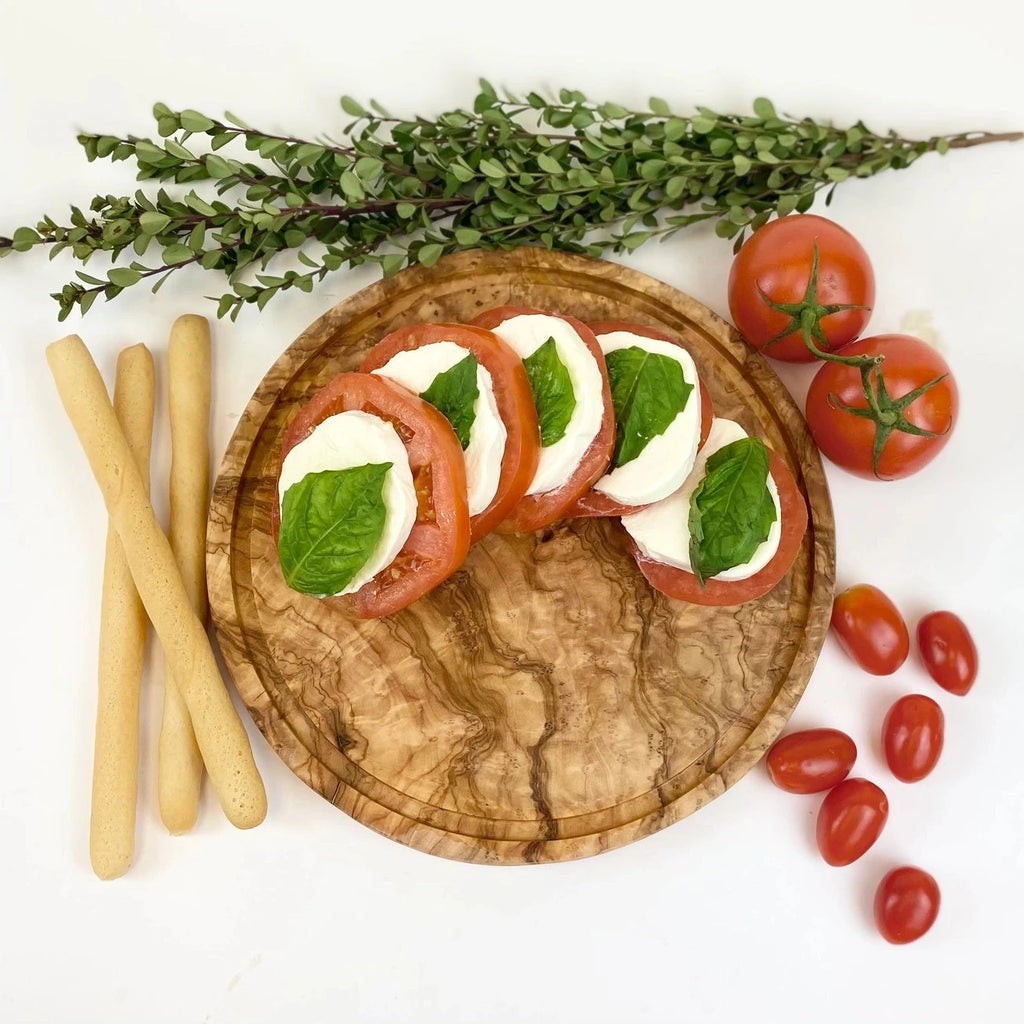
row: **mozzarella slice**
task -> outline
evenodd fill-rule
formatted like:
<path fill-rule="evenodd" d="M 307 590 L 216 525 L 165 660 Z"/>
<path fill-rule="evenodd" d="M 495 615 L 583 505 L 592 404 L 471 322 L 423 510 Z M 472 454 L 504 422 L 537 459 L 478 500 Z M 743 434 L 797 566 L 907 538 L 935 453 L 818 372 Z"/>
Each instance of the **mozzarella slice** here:
<path fill-rule="evenodd" d="M 680 487 L 693 467 L 701 431 L 701 406 L 698 375 L 693 360 L 685 350 L 669 342 L 649 338 L 626 331 L 615 331 L 597 337 L 604 355 L 623 348 L 637 347 L 653 354 L 668 356 L 680 364 L 685 381 L 693 387 L 685 406 L 663 433 L 652 438 L 638 457 L 622 466 L 610 470 L 594 485 L 594 489 L 623 504 L 644 505 L 666 498 Z"/>
<path fill-rule="evenodd" d="M 558 317 L 542 314 L 524 314 L 510 318 L 493 329 L 493 333 L 508 344 L 524 359 L 531 355 L 550 338 L 554 338 L 557 353 L 568 372 L 573 387 L 576 404 L 563 437 L 555 443 L 541 449 L 538 467 L 527 493 L 533 495 L 557 489 L 568 481 L 599 431 L 604 413 L 602 371 L 593 354 L 569 323 Z"/>
<path fill-rule="evenodd" d="M 481 513 L 490 505 L 497 491 L 507 438 L 507 430 L 497 408 L 493 380 L 489 372 L 477 363 L 477 383 L 479 395 L 474 405 L 475 418 L 470 431 L 469 443 L 464 452 L 466 467 L 469 512 L 472 516 Z M 418 395 L 427 390 L 437 375 L 450 369 L 471 354 L 470 350 L 451 341 L 440 341 L 395 354 L 384 366 L 371 372 L 390 378 Z"/>
<path fill-rule="evenodd" d="M 704 446 L 697 454 L 692 471 L 682 485 L 673 494 L 641 511 L 621 518 L 621 522 L 644 555 L 657 561 L 691 572 L 689 514 L 691 496 L 704 479 L 707 460 L 716 452 L 727 445 L 748 435 L 736 422 L 716 417 Z M 767 486 L 776 510 L 776 518 L 765 541 L 760 544 L 749 561 L 717 574 L 714 579 L 727 582 L 733 582 L 749 578 L 766 566 L 776 554 L 781 536 L 781 510 L 778 491 L 774 480 L 769 473 Z"/>
<path fill-rule="evenodd" d="M 367 562 L 346 588 L 330 596 L 337 596 L 357 591 L 397 557 L 410 534 L 417 516 L 417 496 L 406 449 L 392 424 L 373 415 L 360 411 L 346 411 L 327 418 L 317 425 L 309 436 L 292 448 L 284 458 L 279 481 L 279 502 L 283 504 L 285 491 L 309 474 L 332 470 L 341 470 L 370 464 L 393 463 L 385 477 L 382 493 L 387 513 L 382 537 Z"/>

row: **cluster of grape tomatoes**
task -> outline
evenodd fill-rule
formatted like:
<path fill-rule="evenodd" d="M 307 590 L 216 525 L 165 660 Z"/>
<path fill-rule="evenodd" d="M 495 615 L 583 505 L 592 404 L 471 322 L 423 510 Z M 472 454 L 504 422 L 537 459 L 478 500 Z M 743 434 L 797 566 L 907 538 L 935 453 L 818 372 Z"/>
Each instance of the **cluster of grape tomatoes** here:
<path fill-rule="evenodd" d="M 948 364 L 937 351 L 921 339 L 903 334 L 882 334 L 862 338 L 875 300 L 875 275 L 864 247 L 847 230 L 822 217 L 806 214 L 775 219 L 754 233 L 737 254 L 729 276 L 728 299 L 733 322 L 748 343 L 771 358 L 796 363 L 821 362 L 806 397 L 805 416 L 814 441 L 825 456 L 848 471 L 869 478 L 890 480 L 905 477 L 925 467 L 948 442 L 958 415 L 958 390 Z"/>
<path fill-rule="evenodd" d="M 856 743 L 845 733 L 832 727 L 793 732 L 779 740 L 767 754 L 767 770 L 773 782 L 786 792 L 804 794 L 826 793 L 818 812 L 815 840 L 822 858 L 832 866 L 845 866 L 859 859 L 877 841 L 888 819 L 889 805 L 884 789 L 866 778 L 850 777 L 857 755 Z M 910 650 L 910 635 L 905 620 L 891 600 L 877 587 L 861 583 L 836 596 L 830 625 L 842 648 L 863 670 L 876 675 L 892 675 L 906 660 Z M 881 727 L 882 748 L 889 769 L 900 782 L 913 783 L 925 778 L 937 764 L 944 745 L 944 715 L 938 703 L 925 694 L 912 693 L 899 698 L 888 710 Z M 939 914 L 940 888 L 931 873 L 909 864 L 890 871 L 882 878 L 875 893 L 874 914 L 879 933 L 892 944 L 904 944 L 918 939 L 930 929 Z M 962 697 L 973 687 L 979 662 L 975 645 L 965 623 L 951 611 L 935 611 L 919 620 L 916 639 L 921 658 L 931 678 L 944 690 Z"/>

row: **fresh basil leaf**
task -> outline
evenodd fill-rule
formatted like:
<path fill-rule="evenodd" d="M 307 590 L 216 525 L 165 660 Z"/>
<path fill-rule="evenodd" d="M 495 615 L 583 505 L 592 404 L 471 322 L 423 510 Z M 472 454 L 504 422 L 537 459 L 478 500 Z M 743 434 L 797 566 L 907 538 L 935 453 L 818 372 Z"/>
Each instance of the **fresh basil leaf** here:
<path fill-rule="evenodd" d="M 539 418 L 542 447 L 550 447 L 564 436 L 576 405 L 576 400 L 569 372 L 559 357 L 554 337 L 550 338 L 523 360 Z"/>
<path fill-rule="evenodd" d="M 450 422 L 464 451 L 469 445 L 471 429 L 475 419 L 475 404 L 479 394 L 477 379 L 477 357 L 470 352 L 466 357 L 447 370 L 437 374 L 428 388 L 419 395 L 440 411 Z"/>
<path fill-rule="evenodd" d="M 384 481 L 392 463 L 382 463 L 308 474 L 287 489 L 283 497 L 278 548 L 284 579 L 292 589 L 313 596 L 336 595 L 347 587 L 372 556 L 383 535 L 387 512 L 383 496 Z"/>
<path fill-rule="evenodd" d="M 663 434 L 686 405 L 693 388 L 685 379 L 680 361 L 660 353 L 652 353 L 634 345 L 607 353 L 606 360 L 617 431 L 612 463 L 617 469 L 638 457 L 654 437 Z"/>
<path fill-rule="evenodd" d="M 732 442 L 713 454 L 707 461 L 704 479 L 691 496 L 689 517 L 691 567 L 703 586 L 710 577 L 750 560 L 760 544 L 765 541 L 776 518 L 776 509 L 767 485 L 769 462 L 767 448 L 759 439 L 747 437 Z"/>

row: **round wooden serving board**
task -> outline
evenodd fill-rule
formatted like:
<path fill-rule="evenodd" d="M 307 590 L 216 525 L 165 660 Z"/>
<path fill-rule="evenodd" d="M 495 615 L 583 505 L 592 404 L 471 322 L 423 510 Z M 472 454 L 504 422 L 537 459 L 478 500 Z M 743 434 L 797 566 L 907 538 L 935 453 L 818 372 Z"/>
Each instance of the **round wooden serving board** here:
<path fill-rule="evenodd" d="M 755 764 L 778 735 L 807 684 L 828 625 L 834 580 L 834 524 L 824 473 L 798 409 L 771 368 L 710 310 L 661 282 L 611 263 L 542 250 L 522 249 L 507 254 L 463 253 L 371 286 L 323 315 L 282 354 L 252 397 L 229 446 L 214 492 L 208 540 L 209 600 L 222 652 L 238 690 L 268 742 L 303 781 L 360 822 L 418 850 L 457 859 L 504 864 L 567 860 L 621 846 L 673 823 L 719 795 Z M 630 319 L 676 334 L 688 345 L 719 414 L 735 419 L 785 458 L 807 499 L 811 522 L 791 574 L 766 597 L 738 608 L 705 608 L 678 603 L 653 591 L 628 557 L 617 520 L 577 520 L 532 535 L 491 535 L 472 548 L 462 570 L 404 612 L 381 621 L 357 621 L 284 585 L 270 528 L 280 437 L 295 410 L 339 371 L 357 369 L 366 350 L 392 329 L 420 321 L 467 321 L 487 308 L 507 304 L 539 307 L 589 320 Z"/>

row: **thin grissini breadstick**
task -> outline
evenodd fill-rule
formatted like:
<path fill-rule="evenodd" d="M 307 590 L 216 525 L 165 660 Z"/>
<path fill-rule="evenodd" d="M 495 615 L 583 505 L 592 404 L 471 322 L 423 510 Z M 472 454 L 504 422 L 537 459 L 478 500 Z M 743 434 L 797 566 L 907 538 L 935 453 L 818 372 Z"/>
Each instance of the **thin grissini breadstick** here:
<path fill-rule="evenodd" d="M 90 858 L 94 873 L 103 880 L 123 876 L 133 862 L 138 780 L 140 682 L 143 670 L 147 617 L 124 556 L 121 542 L 112 523 L 107 532 L 99 637 L 98 692 L 92 786 L 90 833 Z M 148 490 L 154 404 L 155 378 L 152 354 L 140 343 L 119 353 L 113 405 L 145 486 Z"/>
<path fill-rule="evenodd" d="M 245 730 L 226 689 L 205 628 L 193 610 L 172 551 L 149 502 L 141 476 L 117 420 L 98 369 L 78 335 L 69 335 L 47 347 L 47 360 L 63 404 L 85 452 L 122 545 L 137 588 L 189 710 L 196 738 L 214 789 L 229 820 L 241 829 L 256 826 L 266 815 L 266 795 Z"/>
<path fill-rule="evenodd" d="M 211 356 L 209 323 L 203 316 L 185 315 L 173 322 L 169 343 L 169 412 L 172 452 L 169 493 L 170 499 L 169 541 L 197 617 L 205 621 L 207 610 L 205 575 L 205 542 L 209 481 L 209 415 L 211 395 Z M 163 714 L 159 743 L 159 803 L 162 820 L 172 835 L 189 831 L 197 819 L 203 770 L 203 764 L 185 702 L 168 666 L 165 670 Z"/>

